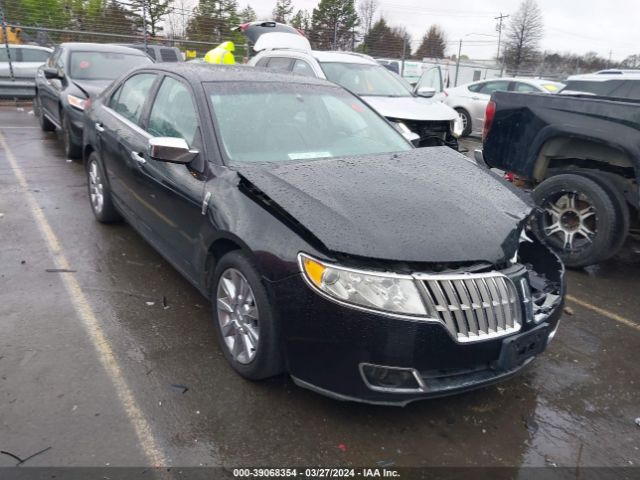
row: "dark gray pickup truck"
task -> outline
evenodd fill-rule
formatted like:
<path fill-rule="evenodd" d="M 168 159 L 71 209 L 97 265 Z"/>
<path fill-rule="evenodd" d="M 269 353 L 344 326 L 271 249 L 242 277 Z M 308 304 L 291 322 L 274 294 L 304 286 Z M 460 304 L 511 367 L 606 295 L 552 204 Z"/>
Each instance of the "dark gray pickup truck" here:
<path fill-rule="evenodd" d="M 559 253 L 567 266 L 580 267 L 600 262 L 614 255 L 624 243 L 630 228 L 637 226 L 640 207 L 640 100 L 615 99 L 592 96 L 547 95 L 495 92 L 488 106 L 483 137 L 482 158 L 488 166 L 504 170 L 519 185 L 532 190 L 533 197 L 540 208 L 533 226 L 539 237 Z"/>

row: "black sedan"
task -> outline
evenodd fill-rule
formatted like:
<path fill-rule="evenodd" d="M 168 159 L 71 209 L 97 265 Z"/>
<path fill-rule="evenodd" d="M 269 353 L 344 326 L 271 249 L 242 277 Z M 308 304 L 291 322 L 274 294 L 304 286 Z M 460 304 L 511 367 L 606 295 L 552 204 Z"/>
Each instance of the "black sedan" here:
<path fill-rule="evenodd" d="M 416 149 L 384 119 L 350 92 L 325 81 L 246 68 L 187 64 L 137 68 L 95 99 L 86 116 L 84 150 L 92 210 L 101 223 L 125 219 L 213 303 L 213 316 L 223 352 L 232 367 L 245 378 L 260 379 L 288 371 L 297 384 L 337 398 L 400 405 L 421 398 L 455 393 L 497 381 L 515 373 L 545 349 L 557 330 L 564 294 L 564 268 L 556 256 L 526 233 L 532 207 L 497 177 L 446 147 Z"/>
<path fill-rule="evenodd" d="M 43 131 L 61 130 L 66 154 L 69 158 L 80 158 L 82 149 L 82 134 L 84 110 L 88 100 L 100 93 L 113 81 L 135 67 L 150 64 L 154 62 L 144 53 L 134 49 L 120 46 L 89 43 L 61 43 L 51 54 L 46 64 L 40 67 L 36 74 L 36 92 L 34 100 L 34 109 Z"/>

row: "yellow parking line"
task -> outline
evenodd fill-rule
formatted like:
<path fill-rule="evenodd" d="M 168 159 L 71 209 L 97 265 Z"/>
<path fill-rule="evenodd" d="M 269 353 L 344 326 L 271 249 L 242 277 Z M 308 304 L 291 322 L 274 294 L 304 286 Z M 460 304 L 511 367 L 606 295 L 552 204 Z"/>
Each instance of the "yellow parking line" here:
<path fill-rule="evenodd" d="M 62 273 L 61 278 L 76 312 L 81 320 L 90 339 L 97 353 L 99 360 L 112 381 L 116 391 L 129 420 L 133 426 L 140 445 L 152 466 L 168 466 L 168 461 L 158 446 L 152 434 L 151 428 L 126 381 L 112 348 L 91 306 L 75 276 Z M 2 133 L 0 133 L 0 145 L 5 152 L 17 180 L 26 198 L 28 206 L 42 234 L 53 257 L 56 268 L 63 269 L 71 268 L 60 243 L 39 205 L 30 191 L 25 177 L 13 153 L 10 149 Z"/>
<path fill-rule="evenodd" d="M 567 295 L 566 299 L 572 302 L 610 319 L 629 327 L 634 329 L 640 331 L 640 325 L 626 318 L 614 313 L 596 306 L 584 301 L 570 295 Z"/>

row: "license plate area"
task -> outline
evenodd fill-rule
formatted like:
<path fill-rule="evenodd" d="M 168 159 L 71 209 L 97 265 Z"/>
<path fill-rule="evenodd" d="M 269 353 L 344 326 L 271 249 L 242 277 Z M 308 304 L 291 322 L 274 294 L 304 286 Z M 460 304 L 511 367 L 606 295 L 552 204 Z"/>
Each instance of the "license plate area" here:
<path fill-rule="evenodd" d="M 532 330 L 504 339 L 498 364 L 502 370 L 511 370 L 519 366 L 527 360 L 539 354 L 545 350 L 549 331 L 549 325 L 545 323 Z"/>

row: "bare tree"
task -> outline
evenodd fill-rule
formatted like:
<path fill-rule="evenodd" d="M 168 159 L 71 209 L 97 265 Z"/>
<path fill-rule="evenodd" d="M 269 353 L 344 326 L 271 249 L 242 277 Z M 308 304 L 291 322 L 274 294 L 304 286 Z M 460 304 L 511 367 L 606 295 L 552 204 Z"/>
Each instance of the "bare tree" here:
<path fill-rule="evenodd" d="M 511 16 L 505 43 L 505 62 L 509 71 L 516 75 L 523 70 L 531 69 L 534 65 L 539 55 L 538 45 L 544 34 L 544 24 L 541 11 L 537 4 L 536 0 L 523 0 L 517 12 Z"/>
<path fill-rule="evenodd" d="M 358 7 L 358 13 L 360 17 L 361 21 L 362 31 L 363 36 L 367 36 L 371 30 L 374 22 L 374 18 L 378 7 L 378 0 L 360 0 Z"/>

